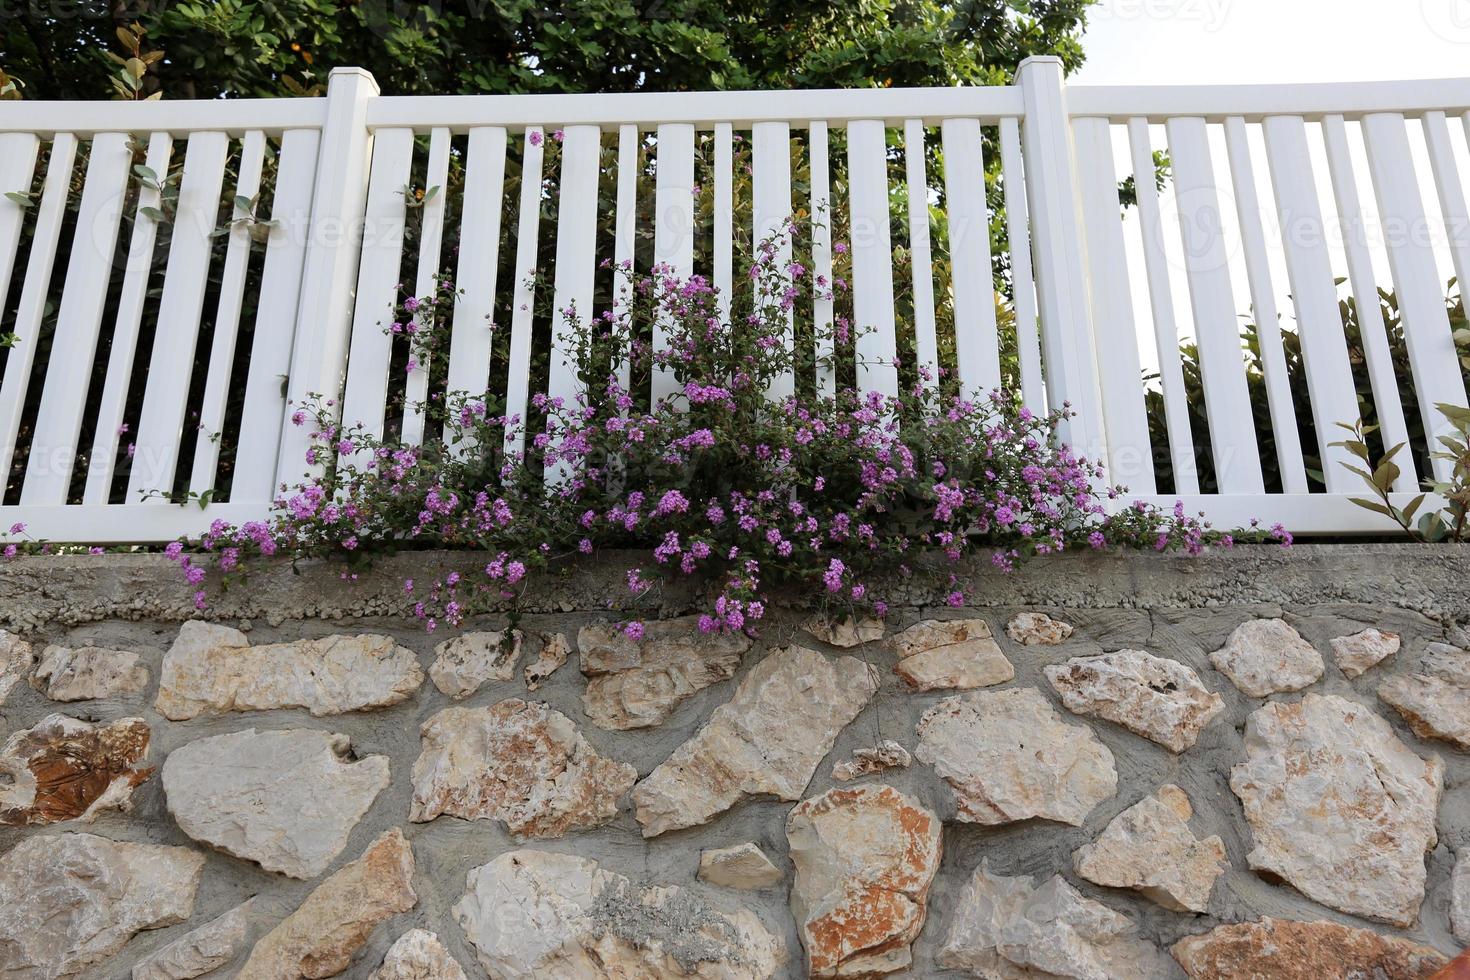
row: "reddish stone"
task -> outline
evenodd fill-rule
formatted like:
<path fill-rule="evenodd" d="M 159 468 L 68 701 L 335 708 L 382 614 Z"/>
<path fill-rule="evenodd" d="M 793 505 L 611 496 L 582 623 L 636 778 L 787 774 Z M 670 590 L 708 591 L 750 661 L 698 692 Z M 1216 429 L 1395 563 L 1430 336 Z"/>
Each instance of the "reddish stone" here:
<path fill-rule="evenodd" d="M 0 792 L 0 825 L 39 826 L 91 816 L 92 807 L 127 809 L 132 791 L 156 771 L 143 765 L 148 753 L 151 735 L 149 726 L 139 718 L 124 719 L 107 726 L 97 726 L 54 713 L 27 731 L 16 733 L 6 743 L 0 758 L 0 771 L 11 780 Z"/>
<path fill-rule="evenodd" d="M 1435 950 L 1403 939 L 1325 921 L 1302 922 L 1264 918 L 1260 922 L 1223 925 L 1204 935 L 1186 938 L 1170 950 L 1191 980 L 1226 980 L 1243 977 L 1269 977 L 1273 980 L 1320 980 L 1327 977 L 1365 976 L 1381 980 L 1441 980 L 1435 971 L 1446 963 L 1446 957 Z"/>
<path fill-rule="evenodd" d="M 816 977 L 875 975 L 903 969 L 910 965 L 910 946 L 925 924 L 928 891 L 938 868 L 941 852 L 941 825 L 936 815 L 890 786 L 868 786 L 852 789 L 835 789 L 798 805 L 788 817 L 787 830 L 796 876 L 791 899 L 807 955 L 809 975 Z"/>

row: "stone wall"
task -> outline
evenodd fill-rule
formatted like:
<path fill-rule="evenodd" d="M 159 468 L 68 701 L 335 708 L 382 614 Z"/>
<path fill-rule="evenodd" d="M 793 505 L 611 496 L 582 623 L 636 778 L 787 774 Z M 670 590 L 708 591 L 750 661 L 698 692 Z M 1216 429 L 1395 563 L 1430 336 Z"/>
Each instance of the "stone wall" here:
<path fill-rule="evenodd" d="M 1086 978 L 1432 976 L 1470 935 L 1470 549 L 1365 545 L 1243 550 L 1200 558 L 1077 555 L 1036 562 L 1006 579 L 976 568 L 977 606 L 938 606 L 943 580 L 919 578 L 894 587 L 906 603 L 884 624 L 821 621 L 799 607 L 777 611 L 757 640 L 700 636 L 685 619 L 694 597 L 672 591 L 640 643 L 607 628 L 625 565 L 615 556 L 546 576 L 530 590 L 518 637 L 492 616 L 455 635 L 426 635 L 403 615 L 402 577 L 428 578 L 472 556 L 401 555 L 352 583 L 328 566 L 268 567 L 195 620 L 172 566 L 153 556 L 19 559 L 0 567 L 0 881 L 0 975 L 8 977 L 775 977 L 876 975 Z"/>

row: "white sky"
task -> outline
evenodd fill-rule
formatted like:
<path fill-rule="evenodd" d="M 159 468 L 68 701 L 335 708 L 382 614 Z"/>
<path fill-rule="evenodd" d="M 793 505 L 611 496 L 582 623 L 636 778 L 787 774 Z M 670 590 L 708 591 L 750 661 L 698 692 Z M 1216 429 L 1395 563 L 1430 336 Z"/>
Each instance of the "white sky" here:
<path fill-rule="evenodd" d="M 1090 26 L 1084 41 L 1088 62 L 1072 80 L 1076 84 L 1200 84 L 1257 82 L 1351 81 L 1464 77 L 1470 73 L 1470 0 L 1103 0 L 1089 14 Z"/>

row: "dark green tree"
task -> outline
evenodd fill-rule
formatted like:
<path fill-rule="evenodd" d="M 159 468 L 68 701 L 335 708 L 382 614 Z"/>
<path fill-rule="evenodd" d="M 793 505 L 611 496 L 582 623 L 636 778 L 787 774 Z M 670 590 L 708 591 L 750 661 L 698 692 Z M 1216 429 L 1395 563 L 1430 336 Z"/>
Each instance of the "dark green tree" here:
<path fill-rule="evenodd" d="M 1070 69 L 1082 64 L 1081 37 L 1090 0 L 626 0 L 435 0 L 425 3 L 381 0 L 17 0 L 0 8 L 0 59 L 29 99 L 107 98 L 111 93 L 103 51 L 115 48 L 117 28 L 140 23 L 152 48 L 166 52 L 161 64 L 151 66 L 146 85 L 170 98 L 266 97 L 311 91 L 332 67 L 354 65 L 371 69 L 387 94 L 651 91 L 996 84 L 1007 81 L 1019 60 L 1035 54 L 1060 55 Z"/>

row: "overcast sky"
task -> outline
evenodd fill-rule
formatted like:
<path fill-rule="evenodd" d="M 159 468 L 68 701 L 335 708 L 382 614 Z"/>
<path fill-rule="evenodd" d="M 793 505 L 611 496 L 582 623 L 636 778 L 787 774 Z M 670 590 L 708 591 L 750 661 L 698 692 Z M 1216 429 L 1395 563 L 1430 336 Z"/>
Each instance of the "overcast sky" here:
<path fill-rule="evenodd" d="M 1329 81 L 1464 77 L 1470 74 L 1470 0 L 1104 0 L 1089 13 L 1090 27 L 1084 42 L 1088 62 L 1073 81 L 1080 84 L 1160 84 Z"/>

